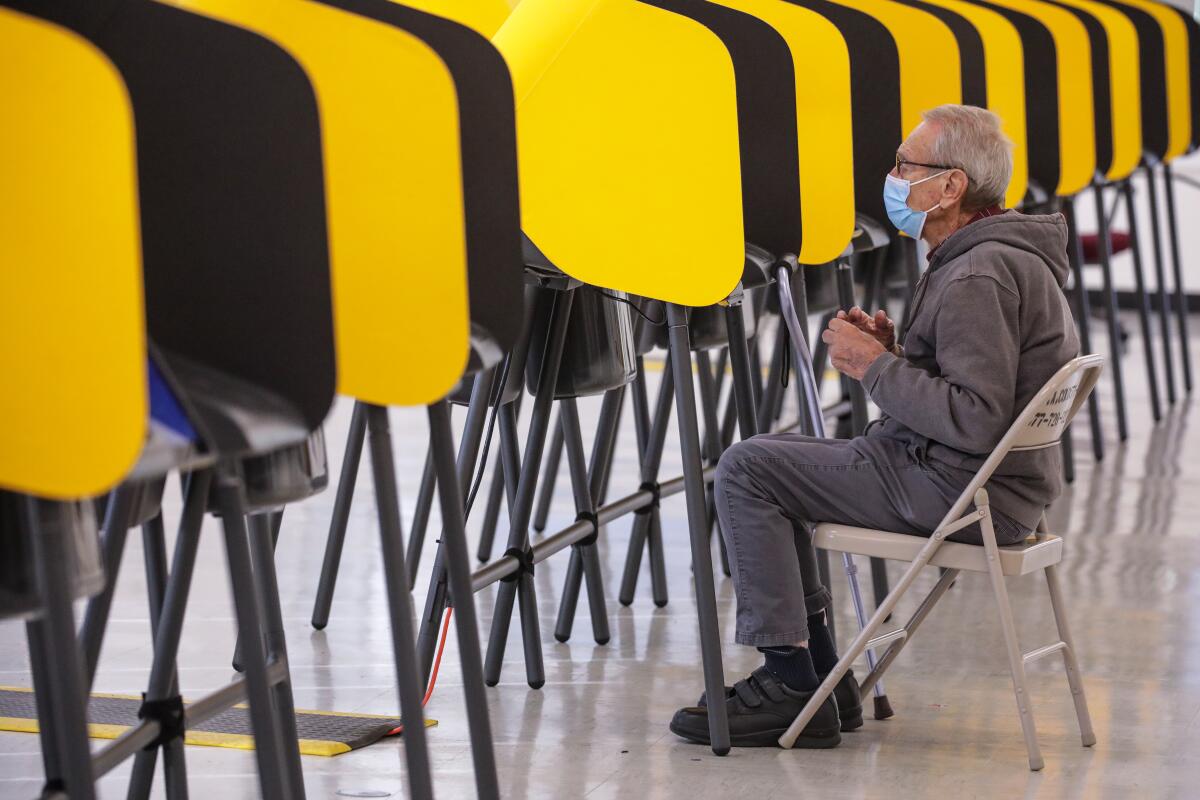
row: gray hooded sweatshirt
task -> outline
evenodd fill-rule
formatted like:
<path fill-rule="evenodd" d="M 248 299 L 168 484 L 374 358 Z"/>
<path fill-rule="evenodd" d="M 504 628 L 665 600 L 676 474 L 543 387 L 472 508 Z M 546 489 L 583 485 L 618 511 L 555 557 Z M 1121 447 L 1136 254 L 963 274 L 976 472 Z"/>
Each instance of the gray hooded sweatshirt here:
<path fill-rule="evenodd" d="M 1062 289 L 1069 273 L 1066 251 L 1067 230 L 1063 215 L 1025 215 L 1012 211 L 977 221 L 955 232 L 937 248 L 916 290 L 900 355 L 886 353 L 869 366 L 862 383 L 884 415 L 869 426 L 866 435 L 893 437 L 913 446 L 921 460 L 964 488 L 1027 403 L 1059 368 L 1079 354 L 1075 324 Z M 1043 511 L 1062 491 L 1061 447 L 1008 454 L 987 484 L 991 505 L 1026 528 L 1034 529 Z"/>

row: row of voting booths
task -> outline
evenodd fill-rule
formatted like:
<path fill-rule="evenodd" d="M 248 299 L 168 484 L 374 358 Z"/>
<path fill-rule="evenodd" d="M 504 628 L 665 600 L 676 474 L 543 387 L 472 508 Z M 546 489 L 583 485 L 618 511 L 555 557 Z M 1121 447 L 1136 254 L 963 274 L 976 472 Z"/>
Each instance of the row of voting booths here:
<path fill-rule="evenodd" d="M 825 398 L 799 391 L 800 422 L 785 418 L 786 373 L 825 372 L 825 354 L 804 340 L 838 309 L 909 298 L 922 272 L 918 245 L 888 226 L 880 192 L 897 147 L 930 107 L 961 102 L 995 110 L 1015 148 L 1007 205 L 1032 212 L 1063 211 L 1071 227 L 1072 295 L 1085 349 L 1091 351 L 1089 268 L 1099 268 L 1119 441 L 1129 436 L 1124 386 L 1144 371 L 1155 414 L 1192 388 L 1173 161 L 1200 146 L 1200 27 L 1187 13 L 1150 0 L 523 0 L 513 9 L 500 0 L 0 0 L 0 90 L 10 123 L 0 127 L 6 187 L 0 198 L 0 371 L 17 391 L 0 392 L 0 614 L 25 618 L 48 795 L 93 798 L 96 779 L 133 758 L 129 797 L 148 797 L 160 763 L 168 797 L 187 797 L 186 728 L 248 701 L 264 798 L 305 796 L 273 550 L 295 545 L 285 508 L 328 488 L 336 494 L 312 624 L 327 626 L 364 448 L 372 472 L 410 797 L 434 796 L 422 702 L 440 636 L 454 619 L 478 796 L 500 797 L 485 687 L 498 683 L 514 614 L 519 622 L 526 679 L 535 690 L 545 682 L 533 573 L 538 563 L 569 550 L 554 637 L 568 640 L 584 590 L 594 640 L 611 639 L 597 540 L 631 526 L 618 600 L 630 605 L 644 567 L 656 605 L 669 602 L 659 503 L 680 496 L 686 505 L 705 691 L 723 695 L 710 482 L 721 452 L 737 438 L 777 430 L 861 432 L 870 414 L 861 385 L 843 378 Z M 138 725 L 93 750 L 85 714 L 130 529 L 142 533 L 153 627 L 151 670 Z M 219 517 L 238 625 L 237 680 L 200 698 L 179 682 L 177 659 L 202 522 Z M 388 407 L 427 406 L 430 443 L 413 528 L 403 531 Z M 1144 370 L 1122 369 L 1112 233 L 1124 216 L 1133 263 Z M 338 393 L 354 401 L 341 474 L 330 479 L 322 425 Z M 627 415 L 637 431 L 639 475 L 615 477 L 636 490 L 610 497 L 618 429 Z M 548 505 L 564 455 L 576 520 L 547 532 Z M 603 396 L 595 437 L 584 442 L 578 398 Z M 719 705 L 709 712 L 713 752 L 729 752 L 728 726 Z M 1088 414 L 1094 457 L 1103 458 L 1106 428 L 1093 395 Z M 667 352 L 656 396 L 649 393 L 644 359 L 656 348 Z M 473 594 L 496 592 L 490 630 L 479 629 Z M 1098 226 L 1081 233 L 1075 208 L 1090 193 Z M 184 492 L 180 519 L 162 519 L 165 491 Z M 1134 190 L 1147 192 L 1153 224 L 1139 231 Z M 683 464 L 663 457 L 670 426 L 677 428 Z M 468 549 L 466 517 L 484 518 L 477 551 Z M 875 598 L 888 592 L 882 562 L 871 564 Z M 429 585 L 415 584 L 421 558 L 434 559 Z M 179 526 L 173 554 L 166 553 L 166 524 Z M 876 716 L 893 713 L 877 683 Z M 436 499 L 440 534 L 426 537 Z M 73 600 L 88 600 L 79 626 Z"/>

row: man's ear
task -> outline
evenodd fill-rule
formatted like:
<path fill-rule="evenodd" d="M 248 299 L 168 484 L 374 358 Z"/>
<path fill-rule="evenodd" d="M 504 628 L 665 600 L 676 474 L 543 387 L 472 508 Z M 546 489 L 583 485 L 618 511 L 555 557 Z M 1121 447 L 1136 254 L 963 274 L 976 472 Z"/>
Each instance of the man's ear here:
<path fill-rule="evenodd" d="M 955 169 L 948 173 L 948 180 L 943 190 L 943 205 L 946 206 L 960 202 L 964 199 L 968 186 L 968 180 L 965 172 L 959 169 Z"/>

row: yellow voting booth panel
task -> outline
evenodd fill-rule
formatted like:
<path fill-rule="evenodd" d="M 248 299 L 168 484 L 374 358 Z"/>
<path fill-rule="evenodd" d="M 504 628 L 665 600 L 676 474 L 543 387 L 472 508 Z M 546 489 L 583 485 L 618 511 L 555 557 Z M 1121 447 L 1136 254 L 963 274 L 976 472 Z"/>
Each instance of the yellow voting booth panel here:
<path fill-rule="evenodd" d="M 125 87 L 115 67 L 89 43 L 62 28 L 0 8 L 0 102 L 5 121 L 0 127 L 0 172 L 5 186 L 0 194 L 0 371 L 6 387 L 0 394 L 0 487 L 55 498 L 76 498 L 99 494 L 119 482 L 136 460 L 144 440 L 147 414 L 146 361 L 133 113 Z"/>
<path fill-rule="evenodd" d="M 900 71 L 902 125 L 906 135 L 920 124 L 922 112 L 939 105 L 950 103 L 956 104 L 962 101 L 961 74 L 957 41 L 948 27 L 932 14 L 886 0 L 837 0 L 838 4 L 866 13 L 884 25 L 891 34 L 897 46 Z"/>
<path fill-rule="evenodd" d="M 1113 159 L 1105 177 L 1114 181 L 1128 177 L 1140 164 L 1143 152 L 1141 121 L 1141 98 L 1139 46 L 1136 28 L 1128 17 L 1110 6 L 1090 0 L 1058 0 L 1064 5 L 1075 7 L 1095 17 L 1104 28 L 1108 46 L 1108 66 L 1110 83 Z"/>
<path fill-rule="evenodd" d="M 399 4 L 447 18 L 469 27 L 489 38 L 497 31 L 510 13 L 514 4 L 504 0 L 393 0 Z"/>
<path fill-rule="evenodd" d="M 1165 3 L 1152 0 L 1122 0 L 1122 1 L 1151 15 L 1162 29 L 1164 40 L 1164 60 L 1167 79 L 1167 94 L 1169 125 L 1168 151 L 1163 158 L 1170 160 L 1187 152 L 1191 137 L 1191 97 L 1188 35 L 1184 20 Z"/>
<path fill-rule="evenodd" d="M 685 305 L 704 306 L 723 300 L 739 281 L 745 264 L 735 86 L 732 63 L 721 41 L 703 26 L 687 18 L 632 0 L 522 0 L 493 39 L 510 66 L 516 94 L 523 230 L 557 267 L 584 282 Z"/>
<path fill-rule="evenodd" d="M 851 89 L 849 56 L 845 42 L 837 28 L 824 17 L 806 8 L 776 0 L 717 0 L 720 4 L 752 15 L 772 26 L 787 41 L 793 61 L 795 76 L 803 241 L 798 259 L 803 264 L 821 264 L 834 260 L 843 252 L 853 236 L 855 221 Z"/>
<path fill-rule="evenodd" d="M 422 405 L 444 397 L 461 377 L 469 353 L 465 237 L 457 101 L 453 78 L 437 54 L 421 40 L 396 28 L 314 2 L 299 3 L 288 0 L 174 0 L 171 4 L 251 30 L 279 44 L 304 68 L 316 91 L 322 126 L 340 392 L 380 405 Z"/>
<path fill-rule="evenodd" d="M 945 8 L 962 16 L 974 27 L 983 41 L 988 108 L 999 116 L 1005 133 L 1013 143 L 1013 173 L 1006 194 L 1006 206 L 1015 207 L 1023 201 L 1028 187 L 1028 157 L 1026 107 L 1024 79 L 1024 55 L 1020 35 L 1012 24 L 1000 14 L 990 9 L 960 0 L 925 0 L 931 4 Z"/>
<path fill-rule="evenodd" d="M 1036 0 L 991 0 L 996 4 L 1033 17 L 1049 30 L 1055 42 L 1058 88 L 1060 148 L 1060 177 L 1054 194 L 1065 196 L 1076 194 L 1091 184 L 1096 172 L 1095 127 L 1090 43 L 1084 25 L 1070 12 L 1060 7 Z"/>

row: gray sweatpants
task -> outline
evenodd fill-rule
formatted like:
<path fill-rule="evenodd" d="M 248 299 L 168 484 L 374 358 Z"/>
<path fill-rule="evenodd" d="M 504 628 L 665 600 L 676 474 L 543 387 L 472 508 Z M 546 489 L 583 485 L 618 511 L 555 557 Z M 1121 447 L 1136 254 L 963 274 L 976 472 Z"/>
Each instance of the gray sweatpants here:
<path fill-rule="evenodd" d="M 808 639 L 807 617 L 825 609 L 832 600 L 828 589 L 821 584 L 810 528 L 814 523 L 831 522 L 929 536 L 965 487 L 918 457 L 906 443 L 880 435 L 849 440 L 819 439 L 792 434 L 764 434 L 732 446 L 719 461 L 715 479 L 716 508 L 726 544 L 737 598 L 736 642 L 752 646 L 788 645 Z M 1029 532 L 993 509 L 994 526 L 999 545 L 1020 541 Z M 950 536 L 951 540 L 981 543 L 978 524 Z"/>

